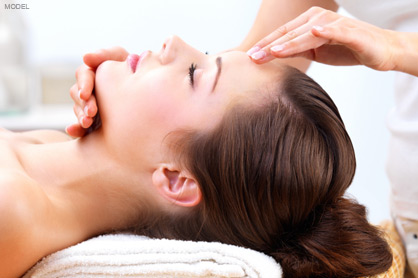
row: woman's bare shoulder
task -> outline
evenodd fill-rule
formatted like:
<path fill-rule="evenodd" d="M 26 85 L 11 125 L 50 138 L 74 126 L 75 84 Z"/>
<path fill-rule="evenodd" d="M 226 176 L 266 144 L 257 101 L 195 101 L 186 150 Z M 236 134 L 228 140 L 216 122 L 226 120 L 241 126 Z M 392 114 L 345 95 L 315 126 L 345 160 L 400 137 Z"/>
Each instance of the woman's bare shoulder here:
<path fill-rule="evenodd" d="M 27 138 L 32 140 L 36 143 L 50 143 L 68 141 L 73 139 L 70 136 L 63 132 L 55 130 L 32 130 L 34 131 L 30 131 L 22 132 L 21 135 L 26 137 Z"/>
<path fill-rule="evenodd" d="M 29 178 L 25 176 L 21 170 L 12 168 L 4 168 L 0 170 L 0 216 L 4 217 L 12 215 L 16 212 L 23 212 L 23 209 L 25 201 L 22 197 L 26 199 L 30 198 L 28 189 L 31 189 L 32 184 Z M 0 221 L 0 227 L 2 227 L 5 221 Z M 20 209 L 16 210 L 20 206 L 18 205 L 22 205 Z"/>
<path fill-rule="evenodd" d="M 38 244 L 45 244 L 38 242 L 40 234 L 43 234 L 42 228 L 36 222 L 42 222 L 42 214 L 48 205 L 46 196 L 44 196 L 39 187 L 34 184 L 32 180 L 19 171 L 8 169 L 6 170 L 0 170 L 0 277 L 19 277 L 38 260 L 41 255 Z"/>
<path fill-rule="evenodd" d="M 60 142 L 72 140 L 74 139 L 62 131 L 54 130 L 36 130 L 20 132 L 14 132 L 0 127 L 0 139 L 13 139 L 13 141 L 18 141 L 30 143 L 39 144 Z"/>

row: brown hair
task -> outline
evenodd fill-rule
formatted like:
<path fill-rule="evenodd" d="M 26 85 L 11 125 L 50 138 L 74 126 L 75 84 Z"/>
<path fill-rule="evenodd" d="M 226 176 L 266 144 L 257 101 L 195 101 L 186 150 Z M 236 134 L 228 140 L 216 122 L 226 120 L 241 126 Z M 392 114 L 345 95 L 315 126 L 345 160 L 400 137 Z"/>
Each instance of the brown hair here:
<path fill-rule="evenodd" d="M 240 104 L 231 109 L 216 128 L 210 131 L 183 132 L 181 137 L 175 140 L 180 159 L 200 184 L 204 201 L 189 215 L 175 217 L 171 215 L 157 220 L 149 226 L 142 228 L 142 232 L 150 236 L 195 240 L 216 241 L 251 248 L 272 256 L 281 264 L 285 277 L 353 277 L 373 275 L 383 272 L 391 266 L 392 258 L 389 248 L 377 229 L 369 224 L 366 218 L 365 207 L 343 196 L 352 179 L 355 171 L 355 157 L 353 147 L 335 104 L 323 89 L 308 76 L 292 68 L 288 68 L 278 87 L 277 93 L 271 94 L 271 98 L 260 106 Z"/>

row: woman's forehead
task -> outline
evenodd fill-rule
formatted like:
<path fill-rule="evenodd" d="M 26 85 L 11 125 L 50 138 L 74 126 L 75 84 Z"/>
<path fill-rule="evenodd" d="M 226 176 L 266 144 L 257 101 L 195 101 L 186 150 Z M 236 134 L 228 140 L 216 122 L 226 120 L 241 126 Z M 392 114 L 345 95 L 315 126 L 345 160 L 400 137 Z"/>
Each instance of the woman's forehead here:
<path fill-rule="evenodd" d="M 245 52 L 237 51 L 231 51 L 219 56 L 222 58 L 222 68 L 219 82 L 227 86 L 230 85 L 241 87 L 242 86 L 248 86 L 250 87 L 259 85 L 260 83 L 273 82 L 278 79 L 278 77 L 283 71 L 283 66 L 281 66 L 276 63 L 257 64 L 252 61 Z"/>

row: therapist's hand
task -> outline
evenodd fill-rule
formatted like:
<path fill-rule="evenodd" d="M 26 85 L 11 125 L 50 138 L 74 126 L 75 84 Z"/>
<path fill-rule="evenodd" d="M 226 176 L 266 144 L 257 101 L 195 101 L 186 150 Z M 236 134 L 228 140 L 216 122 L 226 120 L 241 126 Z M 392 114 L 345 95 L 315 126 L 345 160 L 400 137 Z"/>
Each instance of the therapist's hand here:
<path fill-rule="evenodd" d="M 98 109 L 95 96 L 94 96 L 93 92 L 95 80 L 95 71 L 100 64 L 107 60 L 124 61 L 128 55 L 128 52 L 124 49 L 120 47 L 112 47 L 114 48 L 104 49 L 84 55 L 83 60 L 85 64 L 79 67 L 76 72 L 76 78 L 77 82 L 70 88 L 70 95 L 74 102 L 74 112 L 79 122 L 66 127 L 66 132 L 73 137 L 81 137 L 85 135 L 86 129 L 90 127 L 93 122 L 93 118 L 97 113 Z"/>
<path fill-rule="evenodd" d="M 333 12 L 317 7 L 313 7 L 293 20 L 282 26 L 258 42 L 248 53 L 254 62 L 262 64 L 275 58 L 302 57 L 322 63 L 333 65 L 356 65 L 361 64 L 377 70 L 392 70 L 396 68 L 396 52 L 400 48 L 396 32 L 382 29 L 367 23 L 345 17 Z"/>

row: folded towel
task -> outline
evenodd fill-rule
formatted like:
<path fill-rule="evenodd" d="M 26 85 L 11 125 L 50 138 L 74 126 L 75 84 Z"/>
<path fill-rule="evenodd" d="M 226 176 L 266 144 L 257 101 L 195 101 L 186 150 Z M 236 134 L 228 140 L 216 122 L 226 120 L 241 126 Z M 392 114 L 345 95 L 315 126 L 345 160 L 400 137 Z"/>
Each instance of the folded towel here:
<path fill-rule="evenodd" d="M 48 278 L 83 277 L 87 278 L 94 277 L 171 277 L 239 277 L 278 278 L 282 277 L 282 272 L 280 267 L 274 259 L 260 252 L 240 247 L 214 242 L 200 242 L 160 239 L 152 239 L 142 236 L 127 234 L 113 234 L 96 237 L 50 255 L 42 260 L 27 273 L 23 278 L 36 277 Z"/>

